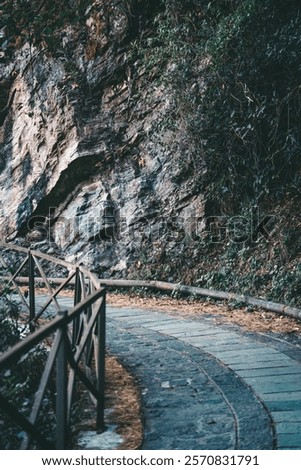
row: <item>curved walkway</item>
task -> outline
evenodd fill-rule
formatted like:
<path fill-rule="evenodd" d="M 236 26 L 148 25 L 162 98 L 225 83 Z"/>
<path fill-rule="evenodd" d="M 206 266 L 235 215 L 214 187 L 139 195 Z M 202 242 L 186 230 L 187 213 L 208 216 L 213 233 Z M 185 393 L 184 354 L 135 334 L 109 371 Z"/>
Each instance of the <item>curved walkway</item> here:
<path fill-rule="evenodd" d="M 107 318 L 108 347 L 133 373 L 141 386 L 145 427 L 144 449 L 247 449 L 251 450 L 266 449 L 301 449 L 301 347 L 263 335 L 244 333 L 236 327 L 216 325 L 208 318 L 203 317 L 191 319 L 172 316 L 161 312 L 109 307 Z"/>
<path fill-rule="evenodd" d="M 155 311 L 130 308 L 107 307 L 107 345 L 110 352 L 115 355 L 130 369 L 137 380 L 141 390 L 145 429 L 143 449 L 227 450 L 232 449 L 256 450 L 263 449 L 301 449 L 301 342 L 286 341 L 276 336 L 244 332 L 241 328 L 229 325 L 216 325 L 210 315 L 190 318 Z M 62 308 L 70 308 L 70 298 L 61 298 L 60 303 Z M 46 301 L 40 295 L 39 302 Z"/>

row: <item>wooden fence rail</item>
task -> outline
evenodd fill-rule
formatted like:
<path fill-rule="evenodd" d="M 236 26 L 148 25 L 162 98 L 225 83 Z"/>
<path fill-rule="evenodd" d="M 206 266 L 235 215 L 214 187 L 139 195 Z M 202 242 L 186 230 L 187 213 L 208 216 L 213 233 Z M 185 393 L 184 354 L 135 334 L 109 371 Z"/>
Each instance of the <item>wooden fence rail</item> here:
<path fill-rule="evenodd" d="M 13 404 L 4 394 L 0 392 L 0 406 L 25 432 L 20 448 L 67 449 L 70 444 L 69 435 L 76 380 L 81 382 L 92 398 L 96 406 L 96 430 L 101 433 L 104 428 L 105 344 L 106 291 L 100 287 L 98 279 L 88 271 L 82 272 L 79 267 L 38 252 L 9 245 L 1 245 L 8 253 L 17 252 L 24 256 L 19 265 L 13 272 L 4 255 L 0 255 L 0 265 L 2 265 L 2 291 L 13 289 L 17 292 L 28 315 L 27 324 L 30 332 L 26 337 L 0 356 L 0 374 L 18 362 L 27 353 L 46 341 L 51 346 L 29 416 L 25 416 L 19 410 L 18 404 Z M 55 440 L 51 440 L 38 430 L 37 423 L 51 378 L 55 384 L 55 397 L 56 435 Z M 56 289 L 52 287 L 46 272 L 45 262 L 54 265 L 62 266 L 70 271 L 67 278 L 63 278 Z M 68 310 L 61 310 L 58 295 L 72 279 L 75 285 L 73 300 L 74 307 Z M 36 306 L 36 288 L 37 272 L 46 289 L 47 301 L 38 310 Z M 39 327 L 39 322 L 49 305 L 53 306 L 57 314 L 44 325 Z M 17 279 L 24 272 L 28 274 L 28 295 L 24 294 Z"/>

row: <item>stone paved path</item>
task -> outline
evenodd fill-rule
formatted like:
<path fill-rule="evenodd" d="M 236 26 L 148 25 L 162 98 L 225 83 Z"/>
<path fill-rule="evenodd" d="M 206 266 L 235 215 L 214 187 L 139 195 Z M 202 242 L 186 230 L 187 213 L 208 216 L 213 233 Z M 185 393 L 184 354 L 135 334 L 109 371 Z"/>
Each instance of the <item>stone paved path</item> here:
<path fill-rule="evenodd" d="M 201 317 L 192 320 L 171 316 L 165 313 L 125 308 L 112 308 L 108 309 L 108 346 L 110 351 L 118 356 L 137 378 L 142 391 L 145 426 L 144 449 L 301 449 L 301 347 L 262 335 L 254 334 L 244 334 L 236 327 L 216 326 L 211 319 Z"/>
<path fill-rule="evenodd" d="M 107 343 L 109 351 L 116 356 L 132 371 L 138 382 L 141 390 L 145 428 L 144 449 L 184 449 L 188 450 L 233 449 L 301 449 L 301 343 L 292 343 L 270 336 L 244 332 L 236 326 L 216 325 L 209 316 L 190 319 L 159 312 L 126 308 L 107 307 Z M 63 308 L 69 307 L 70 299 L 66 298 L 61 301 Z"/>

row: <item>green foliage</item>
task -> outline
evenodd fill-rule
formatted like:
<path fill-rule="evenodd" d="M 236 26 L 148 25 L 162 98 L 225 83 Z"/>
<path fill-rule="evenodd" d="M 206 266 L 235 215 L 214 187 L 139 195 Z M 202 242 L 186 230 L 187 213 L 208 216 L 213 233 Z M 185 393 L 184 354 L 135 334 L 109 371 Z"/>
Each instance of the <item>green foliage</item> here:
<path fill-rule="evenodd" d="M 152 81 L 163 82 L 171 103 L 169 110 L 156 129 L 163 134 L 166 128 L 173 131 L 175 138 L 170 152 L 180 170 L 173 182 L 179 184 L 188 181 L 191 192 L 204 194 L 206 202 L 206 216 L 236 216 L 250 219 L 248 212 L 250 207 L 259 207 L 267 214 L 272 212 L 279 221 L 271 240 L 253 238 L 242 225 L 242 234 L 249 239 L 242 243 L 227 239 L 216 245 L 204 235 L 186 246 L 182 243 L 174 249 L 164 246 L 166 254 L 163 265 L 154 260 L 141 270 L 139 277 L 153 277 L 198 285 L 209 288 L 265 297 L 275 301 L 299 304 L 301 299 L 300 282 L 300 231 L 299 214 L 301 178 L 301 71 L 299 56 L 301 41 L 301 6 L 298 0 L 214 0 L 210 2 L 199 0 L 163 0 L 164 8 L 156 17 L 148 36 L 135 43 L 132 59 L 139 62 L 145 71 L 145 83 Z M 234 219 L 234 232 L 239 235 L 240 228 Z M 178 150 L 185 136 L 182 152 Z M 184 247 L 185 256 L 178 251 Z M 176 145 L 178 151 L 172 151 Z"/>
<path fill-rule="evenodd" d="M 300 88 L 301 70 L 298 57 L 301 41 L 301 26 L 300 7 L 298 2 L 292 1 L 285 4 L 279 1 L 260 2 L 256 0 L 244 0 L 232 14 L 222 19 L 217 26 L 215 35 L 207 42 L 207 51 L 212 59 L 212 67 L 208 73 L 208 90 L 203 99 L 202 111 L 205 115 L 202 131 L 209 137 L 204 151 L 204 155 L 208 169 L 207 177 L 209 182 L 216 181 L 216 186 L 221 185 L 237 200 L 248 198 L 257 202 L 267 197 L 279 197 L 287 190 L 296 190 L 296 180 L 300 167 Z M 215 198 L 219 204 L 221 199 L 217 191 Z"/>
<path fill-rule="evenodd" d="M 20 338 L 19 331 L 15 324 L 12 322 L 6 310 L 1 308 L 0 313 L 0 328 L 1 336 L 0 349 L 0 353 L 4 352 L 7 348 L 15 344 Z"/>
<path fill-rule="evenodd" d="M 270 293 L 269 295 L 271 299 L 281 299 L 284 303 L 288 303 L 293 305 L 297 305 L 300 303 L 301 293 L 301 264 L 299 263 L 290 270 L 286 270 L 281 267 L 280 266 L 279 270 L 273 278 Z"/>
<path fill-rule="evenodd" d="M 301 70 L 299 56 L 301 41 L 301 22 L 300 3 L 295 0 L 285 2 L 278 0 L 228 0 L 207 2 L 200 0 L 183 1 L 164 0 L 165 9 L 155 18 L 153 35 L 139 45 L 138 54 L 149 73 L 158 65 L 158 79 L 173 90 L 174 101 L 169 113 L 176 129 L 185 127 L 187 138 L 194 149 L 193 158 L 186 162 L 185 157 L 181 160 L 182 171 L 178 183 L 188 178 L 192 179 L 196 188 L 207 195 L 209 215 L 223 212 L 227 204 L 229 214 L 249 204 L 270 199 L 278 200 L 287 191 L 293 194 L 299 193 L 301 161 L 300 156 L 300 113 Z M 205 165 L 207 170 L 205 178 L 202 169 Z"/>
<path fill-rule="evenodd" d="M 0 371 L 0 390 L 2 394 L 18 407 L 21 412 L 27 416 L 29 415 L 34 398 L 48 354 L 46 349 L 41 346 L 36 348 L 22 358 L 18 363 L 7 370 Z M 0 333 L 1 337 L 0 352 L 3 352 L 11 347 L 20 340 L 20 327 L 18 328 L 16 321 L 12 321 L 12 313 L 9 307 L 0 309 Z M 0 409 L 0 449 L 15 449 L 19 446 L 24 434 L 20 428 L 5 414 L 5 410 Z M 43 411 L 38 426 L 44 433 L 46 429 L 50 436 L 53 432 L 54 424 L 53 406 L 50 390 L 46 396 L 43 403 Z"/>

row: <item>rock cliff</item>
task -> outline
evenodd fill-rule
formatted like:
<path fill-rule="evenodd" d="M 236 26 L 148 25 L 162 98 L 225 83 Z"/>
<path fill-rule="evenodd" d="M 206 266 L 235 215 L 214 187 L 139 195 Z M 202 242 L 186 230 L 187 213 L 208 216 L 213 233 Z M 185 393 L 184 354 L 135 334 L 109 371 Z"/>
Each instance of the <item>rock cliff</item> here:
<path fill-rule="evenodd" d="M 131 58 L 131 42 L 142 35 L 147 27 L 147 15 L 156 14 L 156 1 L 149 8 L 141 9 L 141 2 L 115 2 L 95 1 L 86 7 L 81 23 L 70 24 L 57 33 L 59 44 L 55 52 L 50 52 L 47 44 L 24 42 L 12 52 L 4 51 L 0 66 L 2 121 L 0 142 L 1 148 L 0 201 L 1 238 L 8 240 L 19 238 L 32 243 L 48 241 L 62 249 L 67 259 L 81 261 L 88 264 L 104 275 L 113 274 L 126 275 L 136 264 L 147 263 L 148 256 L 160 257 L 162 251 L 182 246 L 183 237 L 191 235 L 201 223 L 204 215 L 204 198 L 192 186 L 189 181 L 179 184 L 176 179 L 181 171 L 179 163 L 191 150 L 189 142 L 185 142 L 185 129 L 176 132 L 168 127 L 160 126 L 173 101 L 172 89 L 144 79 L 145 69 Z"/>

